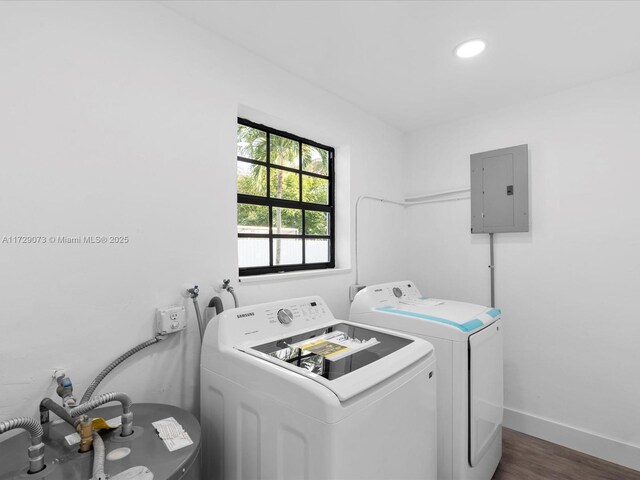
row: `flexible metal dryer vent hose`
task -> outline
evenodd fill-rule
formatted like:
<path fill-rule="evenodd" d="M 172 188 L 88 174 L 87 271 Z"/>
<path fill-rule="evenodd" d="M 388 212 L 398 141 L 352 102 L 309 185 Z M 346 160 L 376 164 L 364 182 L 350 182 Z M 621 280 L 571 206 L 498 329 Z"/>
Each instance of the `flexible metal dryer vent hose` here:
<path fill-rule="evenodd" d="M 81 398 L 80 404 L 86 403 L 93 395 L 96 389 L 103 379 L 114 369 L 128 358 L 140 351 L 159 342 L 163 338 L 159 337 L 155 337 L 134 347 L 120 356 L 105 368 L 100 373 L 91 383 Z"/>
<path fill-rule="evenodd" d="M 28 449 L 29 465 L 29 473 L 33 474 L 41 471 L 45 467 L 44 460 L 44 446 L 42 439 L 44 435 L 44 431 L 38 421 L 30 417 L 19 417 L 4 421 L 0 421 L 0 434 L 4 433 L 10 430 L 20 428 L 28 431 L 31 438 L 31 445 Z"/>
<path fill-rule="evenodd" d="M 112 392 L 110 393 L 102 394 L 70 410 L 69 413 L 73 418 L 86 413 L 104 404 L 114 401 L 119 401 L 122 405 L 123 413 L 121 417 L 122 423 L 121 436 L 125 437 L 131 435 L 133 432 L 133 415 L 131 411 L 132 401 L 130 397 L 126 394 L 121 392 Z"/>

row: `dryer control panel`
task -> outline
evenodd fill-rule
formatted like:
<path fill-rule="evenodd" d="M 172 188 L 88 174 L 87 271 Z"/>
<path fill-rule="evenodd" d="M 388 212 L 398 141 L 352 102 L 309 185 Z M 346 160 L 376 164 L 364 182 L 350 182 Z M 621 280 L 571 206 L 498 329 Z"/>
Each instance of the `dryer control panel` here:
<path fill-rule="evenodd" d="M 422 295 L 413 282 L 408 281 L 401 281 L 384 284 L 369 286 L 359 292 L 354 299 L 354 305 L 361 303 L 366 297 L 366 303 L 370 305 L 380 306 L 391 305 L 401 302 L 411 302 L 422 298 Z"/>
<path fill-rule="evenodd" d="M 301 329 L 309 329 L 335 320 L 325 301 L 319 297 L 306 297 L 296 299 L 244 307 L 225 311 L 218 317 L 220 335 L 225 337 L 231 344 L 236 345 L 249 341 L 265 339 Z"/>

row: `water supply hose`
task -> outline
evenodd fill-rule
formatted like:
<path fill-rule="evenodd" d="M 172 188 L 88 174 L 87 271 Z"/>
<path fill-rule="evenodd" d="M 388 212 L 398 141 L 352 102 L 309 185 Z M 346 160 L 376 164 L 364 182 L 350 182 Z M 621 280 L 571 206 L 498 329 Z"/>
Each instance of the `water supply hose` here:
<path fill-rule="evenodd" d="M 238 299 L 234 290 L 233 287 L 229 286 L 227 290 L 232 295 L 234 302 L 234 307 L 238 309 L 239 305 Z"/>
<path fill-rule="evenodd" d="M 93 449 L 94 453 L 93 466 L 93 475 L 91 480 L 105 480 L 106 476 L 104 471 L 105 457 L 105 448 L 104 443 L 101 437 L 98 432 L 94 431 L 92 435 L 93 435 Z"/>
<path fill-rule="evenodd" d="M 0 434 L 4 433 L 10 430 L 19 428 L 27 430 L 30 435 L 31 441 L 31 445 L 28 449 L 29 467 L 29 473 L 33 474 L 39 472 L 44 469 L 45 465 L 44 460 L 44 445 L 42 441 L 44 434 L 42 427 L 37 420 L 30 417 L 19 417 L 4 421 L 0 421 Z"/>
<path fill-rule="evenodd" d="M 197 299 L 199 295 L 199 289 L 196 284 L 194 287 L 187 290 L 187 292 L 193 301 L 195 311 L 197 319 L 199 331 L 200 336 L 201 342 L 204 336 L 205 326 L 203 322 L 199 304 Z"/>
<path fill-rule="evenodd" d="M 128 358 L 140 351 L 159 342 L 163 338 L 157 336 L 149 340 L 134 347 L 120 356 L 105 368 L 100 373 L 91 383 L 81 398 L 80 404 L 86 403 L 93 395 L 96 389 L 103 379 L 114 369 Z"/>
<path fill-rule="evenodd" d="M 131 435 L 133 432 L 133 415 L 131 411 L 132 401 L 130 397 L 126 394 L 121 392 L 112 392 L 110 393 L 102 394 L 70 410 L 69 413 L 73 418 L 86 413 L 100 406 L 113 401 L 121 402 L 123 411 L 121 418 L 122 419 L 121 436 L 125 437 Z"/>
<path fill-rule="evenodd" d="M 204 335 L 205 327 L 203 322 L 199 305 L 197 298 L 194 297 L 193 300 L 194 307 L 196 314 L 199 330 L 200 336 L 201 342 L 202 340 Z"/>
<path fill-rule="evenodd" d="M 230 284 L 230 279 L 225 279 L 223 280 L 222 289 L 223 289 L 227 291 L 232 295 L 234 302 L 234 307 L 237 308 L 239 307 L 239 303 L 233 287 Z"/>

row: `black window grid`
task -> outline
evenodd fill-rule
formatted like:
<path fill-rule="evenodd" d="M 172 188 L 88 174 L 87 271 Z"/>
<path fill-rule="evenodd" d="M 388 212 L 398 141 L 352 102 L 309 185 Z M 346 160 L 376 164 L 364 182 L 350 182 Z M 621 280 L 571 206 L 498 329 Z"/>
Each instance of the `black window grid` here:
<path fill-rule="evenodd" d="M 265 238 L 269 240 L 269 266 L 239 267 L 239 276 L 255 275 L 316 269 L 326 269 L 335 267 L 335 205 L 334 169 L 335 149 L 317 142 L 238 117 L 238 124 L 266 132 L 266 161 L 261 161 L 240 156 L 236 160 L 266 167 L 266 193 L 264 197 L 237 193 L 237 203 L 264 206 L 268 207 L 269 234 L 245 233 L 238 233 L 238 238 Z M 299 178 L 298 200 L 271 198 L 271 185 L 270 178 L 272 169 L 279 169 L 297 174 Z M 298 142 L 298 168 L 294 168 L 271 163 L 270 140 L 271 135 L 276 135 Z M 273 207 L 297 209 L 301 210 L 302 219 L 301 234 L 279 234 L 273 233 Z M 296 264 L 274 265 L 273 250 L 273 242 L 275 238 L 292 239 L 301 239 L 302 247 L 302 263 Z M 328 180 L 328 204 L 320 204 L 303 201 L 303 192 L 302 179 L 304 175 Z M 327 175 L 307 171 L 303 169 L 303 144 L 322 149 L 328 151 L 328 168 Z M 306 234 L 305 215 L 306 211 L 328 212 L 329 216 L 328 235 L 316 235 Z M 306 241 L 311 239 L 328 239 L 329 262 L 306 263 Z"/>

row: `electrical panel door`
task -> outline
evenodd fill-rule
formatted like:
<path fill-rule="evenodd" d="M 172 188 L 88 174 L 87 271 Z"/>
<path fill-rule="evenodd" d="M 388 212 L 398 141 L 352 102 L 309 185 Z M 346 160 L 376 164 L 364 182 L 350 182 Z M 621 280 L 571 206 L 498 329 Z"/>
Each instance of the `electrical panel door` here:
<path fill-rule="evenodd" d="M 471 155 L 471 233 L 529 232 L 528 183 L 528 147 L 526 144 Z"/>

